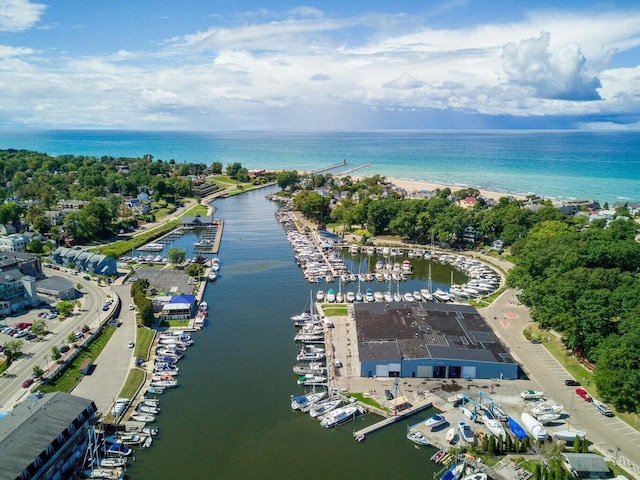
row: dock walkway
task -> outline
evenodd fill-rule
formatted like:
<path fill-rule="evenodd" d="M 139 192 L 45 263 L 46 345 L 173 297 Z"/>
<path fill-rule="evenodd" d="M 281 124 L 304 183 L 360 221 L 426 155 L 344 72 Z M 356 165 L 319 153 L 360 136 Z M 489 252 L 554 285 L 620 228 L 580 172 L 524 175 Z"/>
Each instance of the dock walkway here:
<path fill-rule="evenodd" d="M 354 432 L 354 438 L 359 438 L 367 435 L 412 415 L 428 408 L 431 408 L 433 404 L 430 400 L 425 399 L 414 404 L 408 408 L 386 418 L 376 423 Z M 361 404 L 366 410 L 371 410 L 371 405 Z"/>

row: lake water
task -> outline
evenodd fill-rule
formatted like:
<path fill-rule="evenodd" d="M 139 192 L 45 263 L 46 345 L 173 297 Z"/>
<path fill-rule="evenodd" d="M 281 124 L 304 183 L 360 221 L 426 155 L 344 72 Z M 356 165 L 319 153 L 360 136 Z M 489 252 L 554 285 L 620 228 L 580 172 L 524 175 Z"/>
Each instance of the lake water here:
<path fill-rule="evenodd" d="M 129 478 L 138 480 L 179 479 L 223 479 L 430 478 L 435 467 L 429 459 L 435 449 L 415 446 L 405 438 L 406 426 L 429 416 L 429 411 L 372 434 L 362 443 L 354 442 L 352 431 L 380 419 L 371 414 L 335 429 L 326 430 L 307 415 L 291 412 L 289 395 L 302 393 L 291 370 L 298 347 L 292 339 L 295 332 L 289 317 L 300 312 L 308 306 L 310 288 L 293 260 L 293 254 L 283 230 L 274 217 L 277 204 L 269 202 L 264 197 L 273 189 L 263 189 L 216 202 L 216 217 L 226 220 L 219 256 L 222 268 L 217 282 L 207 287 L 204 299 L 210 304 L 209 325 L 194 336 L 195 343 L 180 364 L 180 387 L 161 396 L 161 413 L 158 418 L 159 436 L 150 449 L 136 452 L 136 459 L 128 470 Z"/>

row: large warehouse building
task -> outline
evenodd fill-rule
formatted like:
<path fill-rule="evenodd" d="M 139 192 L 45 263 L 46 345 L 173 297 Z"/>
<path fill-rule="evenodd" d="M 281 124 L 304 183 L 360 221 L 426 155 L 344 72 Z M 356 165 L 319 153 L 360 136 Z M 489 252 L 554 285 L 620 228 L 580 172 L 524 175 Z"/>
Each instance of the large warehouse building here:
<path fill-rule="evenodd" d="M 360 363 L 360 375 L 366 377 L 467 378 L 497 378 L 514 379 L 518 377 L 519 367 L 475 308 L 468 305 L 413 302 L 385 303 L 354 303 L 355 318 L 358 338 L 358 352 Z"/>

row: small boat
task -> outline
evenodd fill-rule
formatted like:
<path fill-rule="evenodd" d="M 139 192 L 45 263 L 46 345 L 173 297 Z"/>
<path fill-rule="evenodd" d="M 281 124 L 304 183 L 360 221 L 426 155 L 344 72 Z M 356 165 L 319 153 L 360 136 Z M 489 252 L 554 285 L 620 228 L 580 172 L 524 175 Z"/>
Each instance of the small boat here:
<path fill-rule="evenodd" d="M 323 302 L 325 299 L 325 294 L 323 290 L 318 290 L 316 294 L 316 301 L 321 302 Z"/>
<path fill-rule="evenodd" d="M 558 413 L 547 413 L 545 414 L 539 414 L 535 416 L 538 421 L 544 425 L 555 421 L 559 419 L 561 415 Z"/>
<path fill-rule="evenodd" d="M 327 377 L 322 375 L 306 374 L 299 377 L 297 381 L 299 385 L 309 386 L 318 385 L 325 385 L 327 381 Z"/>
<path fill-rule="evenodd" d="M 545 392 L 533 390 L 529 389 L 531 390 L 526 390 L 520 393 L 521 398 L 524 400 L 534 400 L 542 398 Z"/>
<path fill-rule="evenodd" d="M 432 294 L 433 297 L 438 301 L 442 303 L 445 303 L 450 301 L 451 300 L 451 296 L 446 292 L 440 289 L 436 289 Z"/>
<path fill-rule="evenodd" d="M 326 414 L 342 405 L 343 401 L 342 397 L 332 397 L 313 404 L 310 410 L 309 409 L 309 413 L 312 418 L 316 418 Z"/>
<path fill-rule="evenodd" d="M 438 451 L 429 459 L 435 463 L 438 463 L 447 452 L 443 449 L 442 449 Z"/>
<path fill-rule="evenodd" d="M 208 275 L 208 281 L 215 281 L 217 278 L 217 272 L 212 270 Z"/>
<path fill-rule="evenodd" d="M 475 436 L 469 424 L 463 421 L 458 421 L 458 429 L 460 437 L 462 440 L 469 444 L 471 444 L 474 442 Z"/>
<path fill-rule="evenodd" d="M 347 291 L 345 298 L 348 303 L 352 303 L 355 302 L 356 298 L 356 294 L 353 292 L 349 291 L 348 293 Z"/>
<path fill-rule="evenodd" d="M 122 443 L 113 443 L 106 448 L 106 453 L 110 455 L 127 456 L 131 455 L 132 449 L 126 445 Z"/>
<path fill-rule="evenodd" d="M 609 407 L 609 406 L 602 402 L 596 399 L 592 400 L 594 406 L 600 411 L 600 413 L 608 417 L 612 417 L 614 415 L 612 411 Z"/>
<path fill-rule="evenodd" d="M 105 479 L 103 480 L 112 479 L 124 479 L 124 471 L 120 469 L 98 468 L 93 467 L 93 468 L 83 471 L 82 474 L 85 478 L 92 479 Z"/>
<path fill-rule="evenodd" d="M 208 305 L 206 301 L 201 301 L 199 304 L 199 311 L 204 312 L 206 312 L 208 309 Z"/>
<path fill-rule="evenodd" d="M 333 303 L 336 301 L 336 295 L 334 290 L 333 289 L 329 289 L 326 294 L 325 298 L 326 302 Z"/>
<path fill-rule="evenodd" d="M 361 407 L 355 404 L 350 404 L 343 407 L 339 407 L 323 416 L 320 422 L 320 425 L 326 428 L 334 427 L 353 419 L 358 415 L 359 415 L 365 412 Z"/>
<path fill-rule="evenodd" d="M 564 407 L 558 404 L 551 404 L 547 402 L 542 402 L 535 405 L 530 411 L 530 412 L 536 416 L 540 415 L 549 414 L 560 414 Z"/>
<path fill-rule="evenodd" d="M 154 415 L 141 413 L 136 413 L 130 417 L 131 420 L 136 421 L 147 423 L 150 423 L 155 422 L 156 418 Z"/>
<path fill-rule="evenodd" d="M 440 414 L 436 414 L 424 421 L 424 425 L 430 428 L 434 428 L 442 425 L 448 422 L 444 416 Z"/>
<path fill-rule="evenodd" d="M 311 409 L 312 405 L 324 399 L 327 395 L 326 390 L 321 392 L 315 392 L 299 396 L 292 396 L 291 401 L 291 408 L 294 410 L 299 410 L 305 413 Z"/>
<path fill-rule="evenodd" d="M 433 295 L 431 294 L 429 290 L 425 288 L 420 290 L 420 293 L 423 300 L 428 302 L 432 302 L 434 299 Z"/>
<path fill-rule="evenodd" d="M 179 383 L 175 380 L 166 379 L 164 380 L 160 379 L 162 380 L 155 380 L 151 382 L 150 386 L 152 387 L 173 388 L 177 387 Z"/>
<path fill-rule="evenodd" d="M 145 413 L 153 415 L 158 415 L 156 414 L 160 413 L 160 409 L 158 407 L 143 405 L 139 405 L 135 408 L 137 412 Z"/>
<path fill-rule="evenodd" d="M 558 440 L 569 442 L 573 442 L 577 438 L 582 440 L 582 439 L 586 438 L 587 434 L 585 431 L 579 430 L 574 430 L 569 429 L 553 432 L 553 436 Z"/>
<path fill-rule="evenodd" d="M 310 362 L 306 363 L 298 364 L 293 367 L 293 372 L 298 375 L 315 374 L 322 374 L 326 372 L 326 367 L 322 364 L 318 362 Z"/>
<path fill-rule="evenodd" d="M 540 441 L 544 441 L 548 438 L 548 434 L 543 426 L 540 422 L 527 412 L 523 412 L 521 415 L 521 420 L 523 423 L 525 429 L 530 433 L 533 438 Z"/>
<path fill-rule="evenodd" d="M 127 463 L 127 459 L 123 457 L 106 457 L 99 460 L 99 466 L 103 468 L 113 468 L 124 467 Z"/>
<path fill-rule="evenodd" d="M 364 434 L 360 434 L 354 437 L 357 442 L 361 442 L 365 440 L 365 438 L 366 438 Z"/>
<path fill-rule="evenodd" d="M 516 420 L 511 417 L 508 417 L 507 421 L 510 429 L 515 436 L 521 441 L 528 436 L 526 432 L 523 427 L 519 425 Z"/>
<path fill-rule="evenodd" d="M 419 431 L 415 430 L 416 431 L 408 431 L 406 436 L 408 440 L 409 440 L 419 445 L 423 445 L 425 446 L 430 445 L 430 443 L 425 435 Z"/>
<path fill-rule="evenodd" d="M 445 438 L 446 438 L 447 443 L 452 444 L 454 443 L 456 434 L 455 431 L 455 430 L 452 426 L 451 428 L 447 430 Z"/>
<path fill-rule="evenodd" d="M 464 471 L 465 465 L 463 462 L 452 467 L 445 472 L 440 478 L 442 480 L 459 480 L 462 475 Z"/>
<path fill-rule="evenodd" d="M 478 472 L 467 475 L 461 478 L 461 480 L 487 480 L 488 478 L 487 474 L 483 472 Z"/>

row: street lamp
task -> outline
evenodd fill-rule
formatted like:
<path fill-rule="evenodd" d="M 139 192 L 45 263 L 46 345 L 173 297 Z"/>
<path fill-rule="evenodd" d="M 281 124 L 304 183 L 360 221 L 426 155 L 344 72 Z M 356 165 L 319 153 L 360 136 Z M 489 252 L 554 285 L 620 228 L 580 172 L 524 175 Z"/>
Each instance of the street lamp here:
<path fill-rule="evenodd" d="M 45 355 L 44 357 L 46 364 L 46 369 L 48 372 L 49 366 L 48 355 Z"/>

